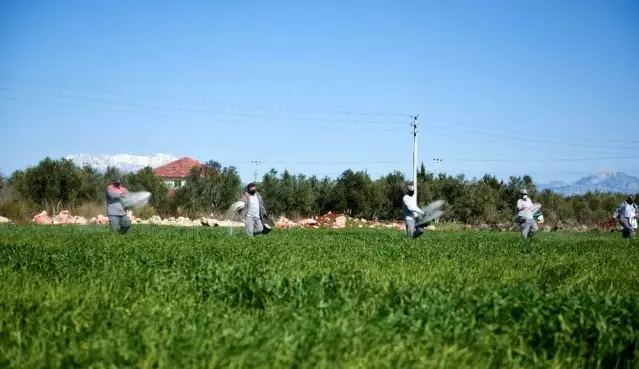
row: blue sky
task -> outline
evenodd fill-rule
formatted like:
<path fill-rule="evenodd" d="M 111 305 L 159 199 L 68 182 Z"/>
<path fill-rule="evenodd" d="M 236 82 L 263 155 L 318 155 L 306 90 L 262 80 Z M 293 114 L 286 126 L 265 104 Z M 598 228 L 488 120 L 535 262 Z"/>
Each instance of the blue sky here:
<path fill-rule="evenodd" d="M 244 180 L 252 178 L 252 160 L 261 160 L 260 172 L 272 167 L 301 173 L 336 176 L 347 168 L 366 169 L 375 177 L 396 169 L 411 174 L 412 142 L 409 114 L 420 114 L 419 157 L 430 170 L 436 170 L 433 158 L 443 158 L 438 170 L 475 176 L 490 172 L 500 177 L 529 173 L 538 181 L 571 180 L 596 171 L 622 171 L 639 176 L 639 1 L 329 1 L 313 2 L 275 1 L 184 1 L 6 1 L 0 2 L 0 171 L 6 174 L 36 163 L 45 156 L 58 157 L 78 153 L 147 155 L 160 152 L 237 165 Z"/>

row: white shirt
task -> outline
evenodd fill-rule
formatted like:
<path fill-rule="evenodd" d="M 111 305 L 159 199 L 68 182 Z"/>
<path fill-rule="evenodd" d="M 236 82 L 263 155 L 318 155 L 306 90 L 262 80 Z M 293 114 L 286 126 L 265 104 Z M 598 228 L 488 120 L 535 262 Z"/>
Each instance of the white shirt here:
<path fill-rule="evenodd" d="M 633 204 L 629 204 L 625 201 L 623 201 L 618 210 L 618 216 L 621 217 L 630 218 L 634 218 L 637 214 L 637 206 L 634 202 Z"/>
<path fill-rule="evenodd" d="M 518 211 L 517 216 L 523 217 L 525 219 L 533 219 L 533 214 L 532 210 L 533 204 L 531 199 L 527 197 L 526 199 L 518 199 L 517 204 L 517 209 Z"/>
<path fill-rule="evenodd" d="M 417 203 L 416 195 L 410 196 L 407 194 L 403 196 L 403 204 L 404 216 L 407 217 L 415 218 L 422 214 L 422 210 L 418 208 Z"/>
<path fill-rule="evenodd" d="M 247 216 L 258 218 L 260 217 L 259 210 L 260 206 L 258 197 L 254 195 L 249 195 L 248 198 L 248 209 Z"/>

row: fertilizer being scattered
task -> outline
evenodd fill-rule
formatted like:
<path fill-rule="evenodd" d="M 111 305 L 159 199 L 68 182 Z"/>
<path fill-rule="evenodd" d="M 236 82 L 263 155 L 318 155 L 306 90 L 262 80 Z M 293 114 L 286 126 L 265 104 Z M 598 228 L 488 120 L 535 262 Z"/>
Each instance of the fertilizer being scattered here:
<path fill-rule="evenodd" d="M 430 203 L 423 207 L 422 210 L 425 214 L 421 217 L 416 219 L 416 226 L 420 226 L 431 222 L 434 220 L 439 218 L 445 214 L 441 209 L 446 202 L 443 200 L 437 200 Z"/>
<path fill-rule="evenodd" d="M 122 198 L 122 203 L 125 208 L 133 208 L 142 207 L 148 205 L 151 197 L 151 192 L 129 192 L 127 196 Z"/>
<path fill-rule="evenodd" d="M 225 215 L 226 219 L 231 220 L 239 220 L 240 216 L 239 216 L 241 211 L 244 207 L 244 201 L 237 201 L 230 206 Z M 232 226 L 233 225 L 229 224 L 229 234 L 233 234 Z"/>

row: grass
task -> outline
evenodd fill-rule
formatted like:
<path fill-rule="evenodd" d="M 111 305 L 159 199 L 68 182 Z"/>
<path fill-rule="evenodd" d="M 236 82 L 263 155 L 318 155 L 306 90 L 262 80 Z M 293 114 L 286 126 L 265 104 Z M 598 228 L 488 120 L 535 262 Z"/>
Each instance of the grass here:
<path fill-rule="evenodd" d="M 103 227 L 2 226 L 0 236 L 0 368 L 222 368 L 330 368 L 585 368 L 637 368 L 639 323 L 639 242 L 621 239 L 618 234 L 540 233 L 533 243 L 522 243 L 514 232 L 431 232 L 414 241 L 404 240 L 402 232 L 390 230 L 277 230 L 265 237 L 247 238 L 223 229 L 189 229 L 136 226 L 125 236 L 112 235 Z"/>

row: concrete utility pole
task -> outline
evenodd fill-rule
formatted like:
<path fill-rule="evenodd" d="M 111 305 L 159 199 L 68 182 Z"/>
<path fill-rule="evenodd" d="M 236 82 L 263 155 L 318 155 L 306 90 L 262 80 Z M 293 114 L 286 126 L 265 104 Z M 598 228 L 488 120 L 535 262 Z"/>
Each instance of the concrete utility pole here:
<path fill-rule="evenodd" d="M 436 166 L 436 176 L 438 176 L 440 172 L 439 167 L 440 165 L 443 161 L 443 159 L 438 158 L 434 158 L 433 161 L 435 162 Z"/>
<path fill-rule="evenodd" d="M 252 163 L 254 166 L 254 183 L 258 182 L 257 181 L 258 171 L 258 167 L 260 163 L 260 161 L 252 161 Z"/>
<path fill-rule="evenodd" d="M 418 122 L 418 115 L 417 115 L 413 117 L 412 128 L 413 126 L 413 186 L 415 190 L 415 196 L 417 196 L 417 144 Z"/>

